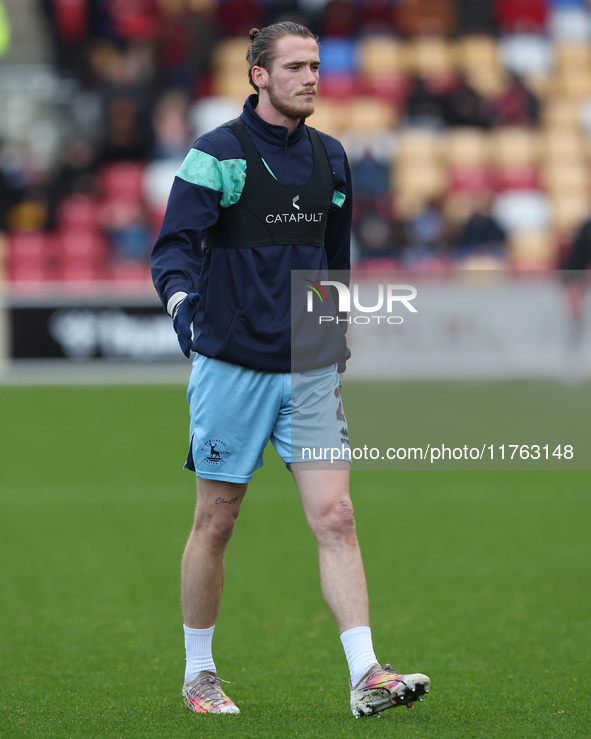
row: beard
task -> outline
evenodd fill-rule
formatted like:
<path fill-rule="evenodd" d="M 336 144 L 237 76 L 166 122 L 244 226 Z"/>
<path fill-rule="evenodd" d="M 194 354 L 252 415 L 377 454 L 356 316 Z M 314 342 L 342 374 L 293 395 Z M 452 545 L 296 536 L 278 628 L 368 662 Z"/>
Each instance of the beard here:
<path fill-rule="evenodd" d="M 313 114 L 314 110 L 315 98 L 307 99 L 297 95 L 293 100 L 282 100 L 276 93 L 272 84 L 267 87 L 267 93 L 271 104 L 280 114 L 292 120 L 304 120 L 308 117 Z"/>

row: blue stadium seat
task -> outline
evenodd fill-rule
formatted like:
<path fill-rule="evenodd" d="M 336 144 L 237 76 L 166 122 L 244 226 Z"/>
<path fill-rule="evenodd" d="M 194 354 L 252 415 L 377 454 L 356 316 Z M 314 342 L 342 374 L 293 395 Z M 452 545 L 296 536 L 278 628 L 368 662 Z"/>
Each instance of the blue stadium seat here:
<path fill-rule="evenodd" d="M 549 5 L 554 8 L 559 7 L 579 7 L 583 8 L 587 6 L 586 0 L 549 0 Z"/>
<path fill-rule="evenodd" d="M 349 39 L 333 38 L 326 38 L 321 40 L 320 53 L 322 63 L 321 72 L 333 72 L 354 74 L 357 70 L 357 66 L 356 47 L 355 42 Z"/>

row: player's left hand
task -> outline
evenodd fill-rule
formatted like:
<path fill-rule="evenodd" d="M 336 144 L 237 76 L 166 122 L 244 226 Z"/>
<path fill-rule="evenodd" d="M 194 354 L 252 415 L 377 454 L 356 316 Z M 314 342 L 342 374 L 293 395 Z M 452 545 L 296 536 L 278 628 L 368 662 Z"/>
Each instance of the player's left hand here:
<path fill-rule="evenodd" d="M 200 297 L 200 293 L 190 293 L 177 305 L 172 316 L 173 322 L 173 326 L 176 332 L 180 347 L 187 358 L 190 358 L 194 336 L 193 331 L 193 322 Z"/>

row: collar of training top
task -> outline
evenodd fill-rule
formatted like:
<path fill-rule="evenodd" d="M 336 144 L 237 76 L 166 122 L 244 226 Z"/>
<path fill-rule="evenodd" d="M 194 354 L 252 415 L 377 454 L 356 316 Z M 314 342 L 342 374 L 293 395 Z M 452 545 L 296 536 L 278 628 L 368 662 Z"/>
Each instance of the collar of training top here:
<path fill-rule="evenodd" d="M 282 146 L 287 138 L 287 145 L 292 146 L 296 144 L 304 134 L 306 130 L 304 122 L 302 120 L 288 138 L 287 135 L 287 127 L 266 123 L 256 112 L 256 106 L 258 102 L 258 94 L 252 94 L 247 99 L 243 108 L 243 113 L 241 117 L 247 127 L 255 129 L 258 135 L 266 141 L 275 145 L 280 143 Z"/>

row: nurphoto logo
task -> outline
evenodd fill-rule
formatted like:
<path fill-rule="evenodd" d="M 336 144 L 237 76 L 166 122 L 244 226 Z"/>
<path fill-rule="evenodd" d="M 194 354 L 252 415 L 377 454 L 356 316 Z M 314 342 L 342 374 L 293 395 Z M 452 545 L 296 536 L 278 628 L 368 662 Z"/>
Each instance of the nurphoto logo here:
<path fill-rule="evenodd" d="M 362 286 L 358 283 L 348 286 L 342 282 L 334 280 L 323 280 L 318 283 L 305 278 L 308 289 L 307 294 L 307 312 L 313 312 L 315 296 L 321 304 L 329 302 L 326 288 L 335 288 L 337 295 L 337 311 L 340 315 L 336 316 L 324 315 L 319 315 L 319 323 L 328 323 L 332 321 L 339 323 L 345 323 L 366 324 L 371 322 L 395 324 L 400 324 L 404 322 L 404 318 L 399 315 L 394 315 L 394 310 L 403 307 L 411 313 L 417 313 L 418 309 L 411 303 L 417 296 L 417 289 L 413 286 L 405 284 L 375 284 Z M 363 315 L 349 315 L 353 310 Z M 367 288 L 362 297 L 360 289 L 363 287 Z"/>

